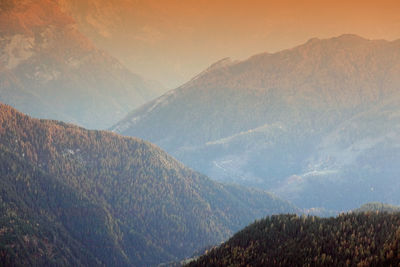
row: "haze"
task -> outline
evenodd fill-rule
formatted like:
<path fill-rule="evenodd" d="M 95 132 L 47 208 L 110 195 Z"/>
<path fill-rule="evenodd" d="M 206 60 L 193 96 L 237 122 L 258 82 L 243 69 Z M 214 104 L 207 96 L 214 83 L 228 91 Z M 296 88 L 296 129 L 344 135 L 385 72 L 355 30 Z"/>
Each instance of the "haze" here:
<path fill-rule="evenodd" d="M 352 1 L 168 0 L 0 0 L 0 266 L 248 266 L 400 266 L 400 15 L 400 3 L 395 1 Z"/>
<path fill-rule="evenodd" d="M 108 4 L 107 11 L 97 10 L 97 14 L 86 16 L 84 21 L 97 28 L 97 36 L 86 29 L 97 44 L 115 56 L 133 71 L 147 78 L 158 81 L 168 88 L 173 88 L 185 82 L 214 62 L 222 58 L 244 59 L 254 54 L 264 52 L 274 52 L 301 44 L 313 37 L 327 38 L 346 33 L 353 33 L 371 39 L 395 40 L 400 36 L 400 5 L 398 1 L 391 0 L 375 1 L 324 1 L 308 0 L 304 1 L 218 0 L 135 0 L 118 0 Z M 113 25 L 104 25 L 104 16 L 114 17 Z M 97 0 L 96 9 L 102 9 Z M 115 15 L 122 25 L 117 25 Z M 92 6 L 89 12 L 96 12 Z M 127 12 L 120 16 L 119 12 Z M 111 9 L 118 10 L 113 13 Z M 102 25 L 98 26 L 100 20 Z"/>

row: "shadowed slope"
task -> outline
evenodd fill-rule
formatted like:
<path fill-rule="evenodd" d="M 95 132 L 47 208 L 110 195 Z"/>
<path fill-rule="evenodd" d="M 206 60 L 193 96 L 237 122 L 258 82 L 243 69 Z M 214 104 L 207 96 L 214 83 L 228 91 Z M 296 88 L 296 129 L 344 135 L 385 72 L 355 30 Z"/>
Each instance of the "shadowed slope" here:
<path fill-rule="evenodd" d="M 213 182 L 206 177 L 187 168 L 153 145 L 135 138 L 122 137 L 113 133 L 88 130 L 60 122 L 32 119 L 5 105 L 0 105 L 0 144 L 20 158 L 42 171 L 56 183 L 61 183 L 69 188 L 81 200 L 95 208 L 92 215 L 69 213 L 73 224 L 68 233 L 76 238 L 93 257 L 105 264 L 130 265 L 151 265 L 166 261 L 182 258 L 207 245 L 221 242 L 232 233 L 255 219 L 267 214 L 294 211 L 292 206 L 262 191 L 246 189 L 235 186 L 228 186 Z M 94 231 L 93 243 L 85 243 L 85 238 Z M 74 219 L 74 215 L 82 217 L 83 223 Z M 82 235 L 74 236 L 75 231 L 82 231 Z M 110 242 L 108 246 L 103 239 Z"/>

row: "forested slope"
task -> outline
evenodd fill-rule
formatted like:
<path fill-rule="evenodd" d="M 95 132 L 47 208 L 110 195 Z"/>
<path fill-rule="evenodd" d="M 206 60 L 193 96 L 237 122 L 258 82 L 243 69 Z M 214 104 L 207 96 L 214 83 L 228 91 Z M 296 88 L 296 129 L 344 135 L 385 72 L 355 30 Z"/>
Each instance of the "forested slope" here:
<path fill-rule="evenodd" d="M 146 104 L 132 112 L 111 129 L 119 133 L 143 138 L 158 145 L 185 164 L 219 181 L 234 182 L 247 186 L 253 186 L 273 192 L 302 208 L 322 208 L 339 211 L 353 209 L 367 202 L 399 203 L 400 141 L 400 41 L 369 40 L 355 35 L 347 34 L 327 39 L 312 39 L 300 46 L 274 53 L 263 53 L 242 61 L 223 60 L 216 63 L 184 85 Z"/>
<path fill-rule="evenodd" d="M 349 214 L 341 215 L 335 218 L 301 217 L 294 215 L 284 215 L 272 216 L 256 222 L 236 234 L 228 241 L 219 247 L 212 250 L 207 254 L 188 266 L 398 266 L 400 262 L 400 213 L 387 213 L 371 212 L 369 213 Z"/>
<path fill-rule="evenodd" d="M 5 204 L 11 212 L 22 218 L 27 214 L 45 220 L 44 225 L 52 225 L 48 231 L 64 232 L 70 242 L 64 246 L 78 242 L 82 247 L 82 253 L 92 255 L 92 259 L 106 265 L 152 265 L 189 256 L 196 250 L 208 245 L 220 242 L 255 219 L 263 217 L 267 214 L 297 211 L 293 206 L 265 192 L 236 186 L 229 186 L 213 182 L 208 178 L 185 167 L 155 146 L 141 140 L 101 131 L 91 131 L 61 122 L 33 119 L 6 105 L 0 105 L 0 144 L 5 152 L 9 154 L 3 164 L 28 166 L 15 169 L 8 167 L 2 168 L 2 182 L 7 189 L 2 196 Z M 18 187 L 14 187 L 13 180 L 17 177 L 31 177 Z M 27 249 L 25 245 L 18 247 L 13 241 L 11 245 L 15 254 Z M 60 262 L 76 265 L 65 255 L 60 257 Z M 74 254 L 76 262 L 84 262 L 79 254 Z M 33 203 L 26 207 L 24 212 L 20 212 L 23 203 Z M 38 235 L 37 231 L 23 232 L 30 238 L 31 234 Z M 11 201 L 7 194 L 15 196 L 15 200 Z M 6 236 L 0 236 L 0 241 L 8 240 Z M 55 210 L 50 203 L 59 203 Z M 39 195 L 31 195 L 36 189 Z M 55 200 L 46 200 L 53 195 Z M 43 251 L 40 255 L 46 257 Z M 42 237 L 49 239 L 46 234 Z M 31 201 L 32 196 L 36 202 Z"/>

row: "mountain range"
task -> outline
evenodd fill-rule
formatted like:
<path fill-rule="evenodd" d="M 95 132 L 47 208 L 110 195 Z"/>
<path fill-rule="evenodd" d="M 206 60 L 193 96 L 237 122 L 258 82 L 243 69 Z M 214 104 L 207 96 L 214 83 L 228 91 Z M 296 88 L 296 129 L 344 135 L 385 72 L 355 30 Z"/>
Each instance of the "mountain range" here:
<path fill-rule="evenodd" d="M 88 130 L 64 122 L 34 119 L 4 104 L 0 105 L 0 265 L 24 266 L 29 265 L 80 266 L 150 266 L 187 257 L 206 246 L 217 244 L 227 239 L 230 235 L 254 220 L 271 214 L 300 212 L 294 206 L 264 191 L 237 186 L 220 184 L 184 166 L 154 145 L 136 138 L 120 136 L 111 132 Z"/>
<path fill-rule="evenodd" d="M 219 181 L 232 182 L 248 186 L 258 187 L 271 191 L 303 208 L 322 207 L 339 211 L 353 209 L 366 202 L 376 201 L 399 204 L 400 200 L 397 190 L 400 185 L 397 176 L 399 172 L 400 144 L 399 118 L 400 110 L 400 41 L 369 40 L 350 33 L 329 39 L 312 39 L 302 45 L 275 53 L 261 53 L 243 61 L 233 61 L 228 58 L 217 62 L 185 84 L 173 90 L 133 111 L 110 129 L 118 133 L 143 138 L 157 144 L 185 164 Z"/>
<path fill-rule="evenodd" d="M 29 0 L 20 1 L 12 0 L 3 0 L 0 9 L 0 88 L 0 101 L 11 105 L 30 115 L 43 118 L 56 119 L 78 124 L 88 128 L 105 129 L 124 117 L 131 110 L 161 94 L 163 88 L 153 82 L 147 81 L 130 71 L 116 59 L 97 47 L 84 35 L 79 31 L 75 19 L 64 11 L 60 5 L 54 1 L 44 0 L 37 1 Z"/>
<path fill-rule="evenodd" d="M 148 1 L 126 0 L 56 0 L 56 2 L 64 12 L 74 18 L 77 23 L 77 28 L 86 36 L 92 40 L 95 45 L 115 57 L 132 71 L 139 74 L 148 79 L 159 81 L 167 88 L 174 88 L 185 82 L 209 63 L 209 57 L 218 59 L 217 50 L 203 57 L 207 41 L 191 23 L 200 23 L 204 25 L 205 13 L 203 19 L 194 16 L 201 10 L 195 11 L 199 6 L 207 6 L 214 7 L 218 4 L 212 2 L 206 3 L 147 0 Z M 185 7 L 191 7 L 184 12 Z M 185 17 L 190 18 L 186 23 Z"/>
<path fill-rule="evenodd" d="M 327 39 L 314 38 L 301 45 L 274 53 L 261 53 L 244 60 L 221 59 L 182 85 L 168 92 L 156 79 L 162 79 L 166 86 L 176 85 L 221 51 L 217 44 L 205 56 L 204 49 L 219 31 L 207 30 L 213 25 L 217 9 L 208 14 L 208 3 L 180 3 L 172 1 L 171 6 L 161 1 L 112 0 L 0 0 L 0 266 L 148 266 L 185 264 L 196 266 L 398 266 L 400 261 L 400 179 L 400 40 L 370 40 L 350 33 Z M 223 4 L 217 3 L 222 12 L 230 13 Z M 336 216 L 328 219 L 310 215 Z M 259 36 L 253 40 L 267 40 Z"/>

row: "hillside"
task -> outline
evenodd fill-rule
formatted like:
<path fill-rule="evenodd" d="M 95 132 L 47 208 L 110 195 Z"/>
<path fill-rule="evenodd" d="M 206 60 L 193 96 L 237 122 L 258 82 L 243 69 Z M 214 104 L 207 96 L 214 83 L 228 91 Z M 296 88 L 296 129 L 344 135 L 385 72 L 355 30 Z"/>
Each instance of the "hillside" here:
<path fill-rule="evenodd" d="M 15 255 L 25 255 L 17 260 L 19 264 L 32 263 L 30 255 L 34 254 L 39 263 L 61 262 L 67 265 L 85 264 L 89 261 L 107 265 L 122 265 L 147 266 L 183 258 L 208 245 L 218 243 L 228 238 L 231 234 L 255 219 L 270 214 L 297 211 L 293 206 L 263 191 L 216 183 L 204 176 L 187 168 L 152 144 L 134 138 L 124 137 L 105 131 L 91 131 L 61 122 L 33 119 L 6 105 L 0 105 L 0 143 L 2 154 L 2 188 L 11 188 L 1 194 L 3 207 L 7 212 L 2 219 L 7 222 L 5 234 L 0 235 L 1 250 L 7 252 L 4 260 L 16 260 Z M 54 249 L 54 255 L 44 249 L 31 251 L 28 242 L 23 243 L 24 237 Z M 57 232 L 57 238 L 48 235 Z M 21 222 L 13 227 L 15 221 Z M 74 249 L 81 249 L 75 254 Z"/>
<path fill-rule="evenodd" d="M 384 212 L 391 213 L 400 212 L 400 207 L 398 206 L 376 202 L 372 202 L 374 203 L 367 203 L 356 209 L 352 211 L 356 213 L 373 212 Z"/>
<path fill-rule="evenodd" d="M 207 6 L 209 11 L 218 4 L 211 1 L 209 3 L 164 1 L 152 0 L 141 1 L 135 0 L 55 0 L 62 10 L 76 20 L 78 29 L 93 41 L 95 45 L 115 57 L 131 70 L 142 75 L 147 78 L 159 81 L 168 88 L 174 88 L 184 83 L 213 60 L 221 55 L 217 50 L 210 50 L 198 46 L 207 41 L 189 25 L 195 22 L 195 16 L 204 13 L 199 10 L 199 6 Z M 201 25 L 208 19 L 205 13 Z M 198 49 L 203 50 L 207 55 L 202 55 Z M 187 18 L 187 22 L 182 21 L 183 16 Z M 195 43 L 192 38 L 199 39 Z M 191 7 L 184 12 L 185 7 Z M 193 50 L 193 46 L 199 48 Z"/>
<path fill-rule="evenodd" d="M 344 35 L 328 39 L 312 39 L 303 45 L 272 54 L 268 53 L 256 55 L 244 61 L 234 62 L 227 59 L 217 63 L 184 85 L 135 110 L 111 129 L 117 133 L 145 138 L 161 147 L 185 164 L 220 181 L 235 182 L 243 185 L 260 187 L 272 191 L 304 208 L 323 208 L 339 211 L 353 209 L 366 202 L 376 201 L 396 204 L 400 203 L 397 192 L 400 185 L 397 176 L 399 170 L 399 127 L 400 41 L 368 40 L 355 35 Z"/>
<path fill-rule="evenodd" d="M 268 217 L 247 227 L 233 236 L 230 240 L 201 257 L 187 266 L 397 266 L 400 262 L 400 214 L 377 213 L 343 214 L 336 218 L 300 217 L 293 215 L 281 215 Z"/>
<path fill-rule="evenodd" d="M 30 0 L 19 1 L 13 0 L 4 0 L 0 9 L 0 101 L 11 105 L 30 115 L 45 118 L 62 120 L 90 128 L 105 129 L 124 117 L 132 109 L 161 94 L 162 88 L 158 88 L 137 75 L 132 73 L 117 60 L 98 48 L 77 29 L 75 20 L 70 16 L 62 11 L 58 4 L 53 1 L 45 0 L 36 1 Z"/>
<path fill-rule="evenodd" d="M 119 263 L 117 252 L 105 247 L 113 247 L 113 243 L 108 232 L 101 233 L 100 230 L 107 230 L 107 219 L 103 210 L 91 203 L 61 181 L 50 176 L 14 154 L 9 152 L 1 145 L 0 150 L 0 182 L 1 186 L 0 199 L 0 265 L 5 266 L 65 266 L 69 264 L 74 266 L 91 265 L 99 265 L 112 262 Z M 99 253 L 94 253 L 96 244 L 92 242 L 101 242 L 110 258 L 100 257 Z"/>

